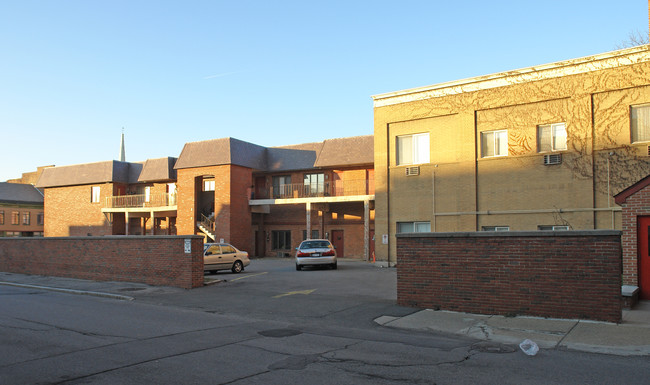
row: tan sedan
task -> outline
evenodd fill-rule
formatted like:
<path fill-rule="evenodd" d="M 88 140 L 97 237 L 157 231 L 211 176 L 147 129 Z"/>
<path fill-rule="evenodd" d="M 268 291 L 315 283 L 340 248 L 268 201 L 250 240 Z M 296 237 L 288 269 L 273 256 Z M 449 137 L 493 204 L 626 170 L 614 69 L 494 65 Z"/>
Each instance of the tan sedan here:
<path fill-rule="evenodd" d="M 243 269 L 251 263 L 247 252 L 238 250 L 238 249 L 231 245 L 226 243 L 206 243 L 204 246 L 204 271 L 208 271 L 211 273 L 215 273 L 219 270 L 230 270 L 234 273 L 240 273 Z"/>

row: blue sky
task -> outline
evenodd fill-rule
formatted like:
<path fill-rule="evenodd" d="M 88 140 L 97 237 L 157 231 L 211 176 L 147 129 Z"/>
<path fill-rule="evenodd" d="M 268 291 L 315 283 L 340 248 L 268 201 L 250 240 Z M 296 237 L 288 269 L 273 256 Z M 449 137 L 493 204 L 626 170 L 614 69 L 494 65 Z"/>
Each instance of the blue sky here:
<path fill-rule="evenodd" d="M 184 143 L 230 136 L 265 146 L 274 146 L 319 141 L 330 138 L 373 134 L 372 95 L 613 51 L 633 33 L 648 34 L 648 2 L 640 0 L 512 1 L 281 1 L 261 1 L 37 0 L 2 0 L 0 4 L 0 181 L 17 177 L 42 165 L 65 165 L 118 159 L 121 128 L 125 128 L 127 161 L 180 155 Z"/>

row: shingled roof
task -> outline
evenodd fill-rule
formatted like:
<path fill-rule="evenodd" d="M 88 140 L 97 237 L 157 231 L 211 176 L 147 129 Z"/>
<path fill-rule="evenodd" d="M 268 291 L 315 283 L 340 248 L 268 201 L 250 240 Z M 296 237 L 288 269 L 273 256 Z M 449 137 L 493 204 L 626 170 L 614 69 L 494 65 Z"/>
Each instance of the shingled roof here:
<path fill-rule="evenodd" d="M 0 182 L 0 202 L 7 203 L 18 203 L 43 204 L 44 200 L 43 196 L 40 191 L 30 184 L 23 184 Z"/>
<path fill-rule="evenodd" d="M 177 176 L 174 166 L 178 158 L 170 157 L 165 158 L 149 159 L 143 165 L 142 171 L 137 179 L 138 181 L 142 182 L 163 181 L 176 180 Z"/>
<path fill-rule="evenodd" d="M 318 142 L 267 148 L 232 138 L 226 138 L 197 142 L 187 143 L 177 161 L 175 167 L 177 169 L 232 164 L 239 165 L 261 171 L 280 171 L 303 170 L 325 167 L 361 165 L 374 163 L 374 137 L 370 135 L 346 138 L 330 139 L 323 142 Z"/>
<path fill-rule="evenodd" d="M 315 165 L 317 167 L 329 167 L 345 165 L 347 166 L 369 164 L 374 164 L 374 135 L 362 136 L 343 138 L 325 140 Z"/>
<path fill-rule="evenodd" d="M 254 144 L 229 137 L 204 141 L 186 143 L 174 167 L 176 169 L 222 165 L 231 164 L 262 170 L 266 168 L 265 148 Z"/>
<path fill-rule="evenodd" d="M 44 170 L 36 185 L 40 188 L 90 184 L 97 183 L 115 182 L 122 183 L 136 183 L 144 165 L 140 163 L 123 162 L 114 160 L 110 161 L 65 166 L 48 168 Z"/>

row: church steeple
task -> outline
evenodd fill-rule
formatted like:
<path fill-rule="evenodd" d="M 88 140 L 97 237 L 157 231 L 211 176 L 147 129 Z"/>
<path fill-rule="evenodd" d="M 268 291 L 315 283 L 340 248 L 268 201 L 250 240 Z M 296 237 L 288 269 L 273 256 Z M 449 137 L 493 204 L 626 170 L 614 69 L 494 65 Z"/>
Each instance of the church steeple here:
<path fill-rule="evenodd" d="M 122 128 L 121 140 L 120 149 L 120 155 L 119 160 L 123 162 L 125 161 L 125 149 L 124 132 L 124 128 Z"/>

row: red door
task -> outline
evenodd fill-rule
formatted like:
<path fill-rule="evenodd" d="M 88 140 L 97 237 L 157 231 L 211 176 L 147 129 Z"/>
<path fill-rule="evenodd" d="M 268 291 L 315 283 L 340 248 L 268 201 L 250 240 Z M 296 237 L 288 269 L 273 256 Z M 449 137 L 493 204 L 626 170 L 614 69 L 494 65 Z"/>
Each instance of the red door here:
<path fill-rule="evenodd" d="M 335 247 L 337 255 L 337 258 L 343 258 L 344 256 L 344 234 L 343 230 L 332 230 L 332 237 L 331 241 L 333 246 Z"/>
<path fill-rule="evenodd" d="M 645 216 L 643 217 L 638 217 L 638 231 L 637 235 L 638 239 L 638 276 L 640 292 L 640 299 L 650 299 L 650 251 L 649 247 L 650 227 L 650 216 Z"/>

